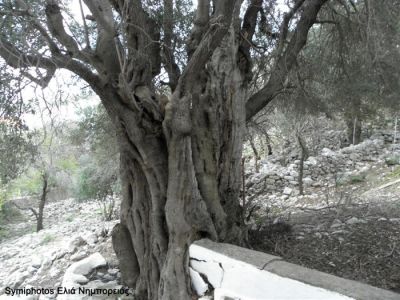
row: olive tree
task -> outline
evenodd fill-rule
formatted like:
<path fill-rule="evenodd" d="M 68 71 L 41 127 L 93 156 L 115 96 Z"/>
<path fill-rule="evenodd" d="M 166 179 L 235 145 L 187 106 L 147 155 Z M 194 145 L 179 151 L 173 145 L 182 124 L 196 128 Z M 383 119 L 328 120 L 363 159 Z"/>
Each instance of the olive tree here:
<path fill-rule="evenodd" d="M 296 63 L 296 58 L 306 43 L 308 32 L 315 22 L 319 11 L 328 0 L 288 0 L 289 6 L 285 13 L 279 13 L 277 1 L 250 0 L 198 0 L 194 18 L 182 20 L 182 13 L 190 5 L 189 1 L 115 0 L 82 0 L 78 17 L 66 10 L 62 1 L 6 0 L 1 3 L 2 33 L 0 39 L 0 55 L 9 66 L 20 70 L 21 74 L 44 87 L 59 68 L 69 70 L 85 81 L 100 98 L 116 130 L 120 154 L 122 200 L 120 222 L 113 230 L 113 245 L 120 262 L 123 281 L 134 288 L 139 299 L 191 299 L 191 289 L 188 277 L 188 248 L 193 241 L 206 237 L 216 241 L 243 243 L 245 235 L 239 198 L 242 145 L 246 123 L 285 88 L 287 75 Z M 260 56 L 260 46 L 268 58 L 263 84 L 250 92 L 249 87 L 253 79 L 253 57 Z M 256 45 L 255 35 L 262 36 L 263 45 Z M 167 90 L 166 95 L 159 95 L 159 90 Z"/>

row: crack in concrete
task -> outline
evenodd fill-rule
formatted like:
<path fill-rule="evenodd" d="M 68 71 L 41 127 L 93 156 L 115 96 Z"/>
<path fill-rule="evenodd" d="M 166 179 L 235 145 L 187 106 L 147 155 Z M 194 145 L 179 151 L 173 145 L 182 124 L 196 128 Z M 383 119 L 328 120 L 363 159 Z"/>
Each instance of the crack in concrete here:
<path fill-rule="evenodd" d="M 219 262 L 219 267 L 221 268 L 222 272 L 221 280 L 219 285 L 221 288 L 224 279 L 225 271 L 221 262 Z"/>
<path fill-rule="evenodd" d="M 208 262 L 205 260 L 203 260 L 192 257 L 190 257 L 190 260 L 192 260 L 200 262 Z"/>
<path fill-rule="evenodd" d="M 259 269 L 261 270 L 265 270 L 266 267 L 270 264 L 277 261 L 283 261 L 283 259 L 281 258 L 275 258 L 265 263 L 262 268 Z"/>

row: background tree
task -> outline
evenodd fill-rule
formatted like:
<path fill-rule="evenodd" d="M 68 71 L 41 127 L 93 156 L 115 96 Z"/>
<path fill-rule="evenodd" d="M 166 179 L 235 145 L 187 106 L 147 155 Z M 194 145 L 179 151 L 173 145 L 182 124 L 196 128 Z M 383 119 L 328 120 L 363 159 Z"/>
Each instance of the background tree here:
<path fill-rule="evenodd" d="M 86 107 L 82 112 L 82 117 L 78 124 L 78 126 L 71 131 L 70 136 L 73 144 L 77 145 L 82 153 L 78 160 L 79 167 L 78 174 L 76 191 L 78 199 L 82 200 L 91 199 L 98 199 L 101 207 L 103 215 L 106 220 L 111 220 L 114 216 L 114 198 L 120 194 L 119 175 L 119 170 L 118 166 L 119 158 L 119 153 L 114 128 L 106 112 L 102 106 Z"/>
<path fill-rule="evenodd" d="M 30 141 L 32 137 L 28 132 L 28 128 L 24 123 L 21 117 L 25 113 L 32 110 L 31 104 L 29 100 L 24 102 L 21 95 L 20 91 L 14 87 L 19 83 L 6 73 L 3 67 L 0 71 L 0 148 L 0 184 L 5 184 L 19 175 L 23 169 L 25 163 L 33 157 L 34 151 L 34 147 Z"/>
<path fill-rule="evenodd" d="M 320 103 L 325 103 L 326 110 L 331 116 L 335 115 L 344 119 L 347 126 L 348 144 L 356 144 L 360 142 L 363 123 L 371 120 L 382 112 L 382 108 L 399 109 L 395 95 L 399 90 L 399 70 L 396 66 L 399 61 L 399 53 L 397 49 L 400 38 L 400 28 L 397 16 L 399 12 L 399 4 L 392 1 L 386 1 L 379 3 L 372 1 L 338 1 L 330 3 L 320 16 L 318 22 L 322 26 L 316 26 L 311 30 L 309 42 L 306 48 L 302 53 L 298 68 L 310 70 L 315 75 L 309 77 L 310 81 L 307 90 L 312 91 L 318 96 Z"/>
<path fill-rule="evenodd" d="M 34 144 L 32 142 L 32 134 L 28 132 L 28 129 L 22 119 L 22 115 L 31 109 L 30 101 L 23 101 L 20 89 L 17 88 L 21 82 L 16 80 L 6 72 L 4 66 L 0 70 L 0 214 L 2 214 L 2 207 L 8 196 L 9 192 L 9 183 L 23 172 L 27 164 L 34 159 L 36 151 Z"/>
<path fill-rule="evenodd" d="M 18 205 L 14 202 L 18 208 L 31 211 L 35 216 L 37 223 L 36 230 L 39 231 L 43 229 L 44 208 L 50 196 L 56 199 L 64 199 L 65 197 L 72 196 L 72 192 L 73 176 L 77 168 L 77 161 L 67 142 L 66 134 L 61 127 L 65 124 L 58 124 L 58 126 L 53 125 L 48 125 L 41 130 L 36 130 L 34 142 L 37 149 L 37 153 L 34 160 L 30 163 L 28 168 L 18 177 L 10 183 L 10 194 L 16 197 L 32 197 L 37 199 L 37 206 Z"/>

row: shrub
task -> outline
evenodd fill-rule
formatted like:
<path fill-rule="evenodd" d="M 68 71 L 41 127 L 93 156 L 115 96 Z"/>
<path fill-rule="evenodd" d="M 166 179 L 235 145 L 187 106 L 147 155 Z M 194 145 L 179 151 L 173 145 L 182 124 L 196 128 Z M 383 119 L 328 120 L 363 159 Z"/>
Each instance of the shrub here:
<path fill-rule="evenodd" d="M 366 179 L 366 175 L 365 173 L 353 174 L 345 173 L 337 176 L 336 177 L 336 187 L 339 187 L 348 184 L 354 184 L 364 182 Z"/>
<path fill-rule="evenodd" d="M 1 215 L 3 211 L 3 207 L 5 200 L 6 196 L 6 192 L 5 189 L 0 189 L 0 215 Z"/>
<path fill-rule="evenodd" d="M 108 221 L 114 218 L 115 202 L 115 195 L 119 193 L 120 188 L 118 178 L 114 171 L 115 170 L 103 170 L 92 164 L 81 170 L 79 183 L 78 184 L 78 199 L 82 201 L 83 200 L 94 199 L 98 201 L 100 206 L 102 216 L 107 221 Z"/>
<path fill-rule="evenodd" d="M 351 175 L 349 178 L 349 182 L 352 184 L 360 183 L 365 181 L 366 177 L 366 175 L 364 174 L 359 174 L 355 175 Z"/>
<path fill-rule="evenodd" d="M 396 155 L 392 155 L 394 156 L 387 157 L 385 160 L 386 164 L 389 166 L 399 165 L 400 163 L 400 156 Z"/>
<path fill-rule="evenodd" d="M 54 236 L 50 234 L 46 234 L 40 244 L 40 245 L 44 245 L 47 244 L 55 239 L 55 237 Z"/>
<path fill-rule="evenodd" d="M 3 188 L 2 190 L 0 187 L 0 225 L 4 224 L 20 219 L 21 215 L 21 212 L 9 202 L 7 201 L 9 198 L 9 192 L 7 188 Z"/>

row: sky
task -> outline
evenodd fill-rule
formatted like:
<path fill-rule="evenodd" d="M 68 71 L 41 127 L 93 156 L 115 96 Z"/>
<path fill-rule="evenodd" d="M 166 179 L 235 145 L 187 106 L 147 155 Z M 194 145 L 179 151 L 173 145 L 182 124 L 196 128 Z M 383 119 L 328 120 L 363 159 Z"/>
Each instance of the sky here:
<path fill-rule="evenodd" d="M 84 88 L 84 82 L 72 84 L 73 80 L 70 72 L 63 70 L 59 70 L 49 84 L 47 88 L 42 91 L 40 88 L 34 89 L 32 86 L 24 90 L 23 93 L 24 100 L 34 99 L 38 99 L 34 105 L 35 114 L 26 114 L 22 116 L 28 127 L 32 129 L 38 129 L 43 127 L 43 125 L 49 123 L 53 119 L 60 123 L 64 121 L 78 121 L 80 116 L 79 112 L 86 107 L 96 105 L 100 103 L 99 98 L 95 95 L 87 97 L 82 97 L 82 92 Z"/>

